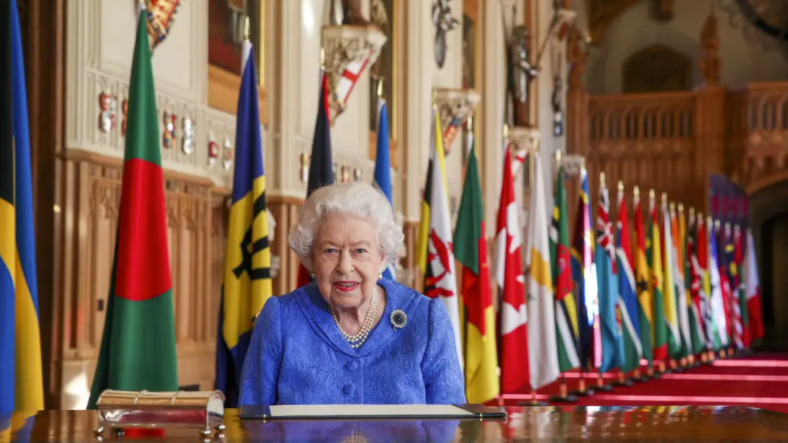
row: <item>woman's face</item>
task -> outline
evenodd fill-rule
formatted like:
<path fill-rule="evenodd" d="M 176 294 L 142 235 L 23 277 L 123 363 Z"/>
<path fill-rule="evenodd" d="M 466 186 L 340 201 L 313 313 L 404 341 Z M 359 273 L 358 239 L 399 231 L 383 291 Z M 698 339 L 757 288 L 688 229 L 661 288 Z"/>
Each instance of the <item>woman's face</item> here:
<path fill-rule="evenodd" d="M 327 215 L 316 235 L 313 256 L 313 271 L 321 294 L 326 301 L 335 308 L 356 308 L 370 298 L 377 283 L 378 275 L 383 271 L 383 255 L 379 247 L 376 227 L 366 219 L 340 213 Z"/>

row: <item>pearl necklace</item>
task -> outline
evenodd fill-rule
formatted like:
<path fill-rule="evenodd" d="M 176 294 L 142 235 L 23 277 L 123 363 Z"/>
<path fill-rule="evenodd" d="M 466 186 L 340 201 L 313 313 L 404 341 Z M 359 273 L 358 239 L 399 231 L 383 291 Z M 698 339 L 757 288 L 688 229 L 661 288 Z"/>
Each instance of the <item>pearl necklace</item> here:
<path fill-rule="evenodd" d="M 332 306 L 329 304 L 329 310 L 340 332 L 345 340 L 350 344 L 351 348 L 357 349 L 365 342 L 372 327 L 374 321 L 378 300 L 378 295 L 377 288 L 374 288 L 369 308 L 363 325 L 358 333 L 354 335 L 347 334 L 341 327 L 337 316 Z"/>

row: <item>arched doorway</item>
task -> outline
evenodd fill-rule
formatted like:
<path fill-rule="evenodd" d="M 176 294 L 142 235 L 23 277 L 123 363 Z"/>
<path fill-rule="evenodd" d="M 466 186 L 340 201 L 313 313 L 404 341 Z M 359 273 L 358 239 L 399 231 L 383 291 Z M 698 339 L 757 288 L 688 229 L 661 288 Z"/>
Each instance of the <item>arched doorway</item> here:
<path fill-rule="evenodd" d="M 765 335 L 761 348 L 775 350 L 788 349 L 788 291 L 788 179 L 756 190 L 750 196 L 750 212 L 758 262 L 760 286 Z"/>

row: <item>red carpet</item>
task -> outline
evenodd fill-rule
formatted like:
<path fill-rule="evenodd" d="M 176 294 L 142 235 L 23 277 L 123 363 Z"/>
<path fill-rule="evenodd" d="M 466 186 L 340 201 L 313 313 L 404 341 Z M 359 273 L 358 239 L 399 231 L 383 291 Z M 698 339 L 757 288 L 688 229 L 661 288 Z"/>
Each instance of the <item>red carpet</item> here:
<path fill-rule="evenodd" d="M 719 359 L 710 364 L 670 374 L 664 374 L 662 378 L 650 380 L 644 383 L 638 381 L 633 387 L 614 387 L 611 392 L 598 391 L 592 397 L 579 397 L 577 402 L 569 404 L 579 406 L 626 406 L 649 405 L 727 405 L 748 406 L 788 413 L 788 354 L 771 354 L 762 353 L 740 358 Z M 537 391 L 537 398 L 541 401 L 548 401 L 549 397 L 559 393 L 559 384 L 555 383 Z M 502 398 L 503 405 L 512 406 L 531 399 L 530 395 L 526 393 L 517 395 L 506 395 Z M 571 374 L 566 378 L 569 391 L 577 389 L 579 374 Z M 605 374 L 605 382 L 609 383 L 617 378 L 617 374 Z M 587 386 L 594 388 L 598 381 L 595 379 L 586 381 Z"/>

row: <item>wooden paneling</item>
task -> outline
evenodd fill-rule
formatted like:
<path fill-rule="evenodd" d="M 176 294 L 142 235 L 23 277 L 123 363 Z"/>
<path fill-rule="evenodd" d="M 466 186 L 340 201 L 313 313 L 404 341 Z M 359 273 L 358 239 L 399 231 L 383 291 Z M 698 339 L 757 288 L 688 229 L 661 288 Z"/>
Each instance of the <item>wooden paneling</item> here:
<path fill-rule="evenodd" d="M 74 381 L 75 377 L 85 377 L 89 386 L 93 377 L 102 337 L 111 278 L 119 213 L 122 171 L 113 159 L 76 157 L 60 160 L 61 211 L 58 215 L 58 242 L 56 297 L 62 301 L 62 310 L 57 314 L 62 327 L 51 332 L 58 343 L 59 354 L 52 362 L 52 372 L 58 375 L 50 387 L 53 397 L 59 397 Z M 214 381 L 214 360 L 219 307 L 227 208 L 221 190 L 213 190 L 210 183 L 198 178 L 191 180 L 180 175 L 165 172 L 165 199 L 178 357 L 180 385 L 198 384 L 201 389 L 211 389 Z M 75 403 L 79 398 L 66 394 L 60 407 L 81 407 Z"/>

